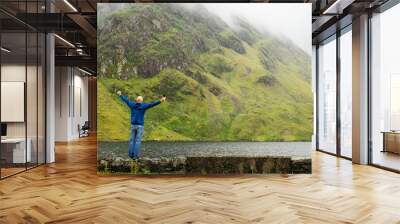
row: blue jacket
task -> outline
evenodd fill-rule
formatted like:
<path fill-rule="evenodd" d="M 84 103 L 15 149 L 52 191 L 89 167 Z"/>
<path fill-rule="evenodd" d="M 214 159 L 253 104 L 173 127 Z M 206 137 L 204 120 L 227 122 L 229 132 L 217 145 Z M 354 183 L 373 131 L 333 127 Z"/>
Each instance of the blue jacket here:
<path fill-rule="evenodd" d="M 157 105 L 161 103 L 162 102 L 158 100 L 147 104 L 148 103 L 139 103 L 131 101 L 125 96 L 120 96 L 121 99 L 130 107 L 131 111 L 131 124 L 134 125 L 144 125 L 144 117 L 146 110 Z"/>

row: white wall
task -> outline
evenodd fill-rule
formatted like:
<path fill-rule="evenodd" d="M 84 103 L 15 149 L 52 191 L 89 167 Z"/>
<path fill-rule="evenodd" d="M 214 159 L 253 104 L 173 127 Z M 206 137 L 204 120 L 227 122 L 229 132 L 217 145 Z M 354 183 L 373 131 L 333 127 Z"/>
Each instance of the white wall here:
<path fill-rule="evenodd" d="M 69 105 L 68 104 L 69 97 L 68 95 L 70 80 L 68 73 L 69 69 L 66 67 L 56 67 L 55 70 L 55 141 L 66 141 L 68 138 L 68 118 L 69 114 L 68 109 Z"/>
<path fill-rule="evenodd" d="M 71 132 L 72 136 L 79 137 L 78 129 L 77 128 L 78 124 L 83 125 L 85 121 L 88 121 L 88 77 L 80 75 L 84 74 L 79 72 L 79 75 L 75 75 L 77 70 L 75 70 L 74 81 L 73 85 L 75 86 L 74 91 L 74 108 L 72 108 L 73 115 L 73 119 L 71 120 L 72 124 L 71 124 L 73 128 L 72 128 Z M 75 110 L 75 114 L 74 112 L 73 110 Z"/>
<path fill-rule="evenodd" d="M 78 69 L 70 67 L 56 67 L 56 80 L 55 84 L 56 88 L 55 95 L 55 123 L 56 127 L 55 136 L 55 141 L 70 141 L 79 138 L 78 125 L 83 125 L 88 119 L 88 78 L 81 72 Z"/>

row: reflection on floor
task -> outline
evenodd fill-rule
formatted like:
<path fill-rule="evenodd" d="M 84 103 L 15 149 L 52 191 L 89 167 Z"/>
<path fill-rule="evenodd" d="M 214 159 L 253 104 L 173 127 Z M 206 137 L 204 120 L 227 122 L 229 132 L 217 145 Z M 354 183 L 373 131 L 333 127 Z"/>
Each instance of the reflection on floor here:
<path fill-rule="evenodd" d="M 373 162 L 374 164 L 386 167 L 397 170 L 400 170 L 400 155 L 395 153 L 387 152 L 375 151 L 373 155 Z"/>
<path fill-rule="evenodd" d="M 38 164 L 34 162 L 29 162 L 25 165 L 26 164 L 2 164 L 2 167 L 0 171 L 1 173 L 1 178 L 3 178 L 19 173 L 23 171 L 28 170 L 37 166 L 38 166 Z"/>
<path fill-rule="evenodd" d="M 25 170 L 25 167 L 21 168 L 17 167 L 19 168 L 12 167 L 10 168 L 1 168 L 1 176 L 2 178 L 15 174 L 19 172 L 21 172 Z"/>

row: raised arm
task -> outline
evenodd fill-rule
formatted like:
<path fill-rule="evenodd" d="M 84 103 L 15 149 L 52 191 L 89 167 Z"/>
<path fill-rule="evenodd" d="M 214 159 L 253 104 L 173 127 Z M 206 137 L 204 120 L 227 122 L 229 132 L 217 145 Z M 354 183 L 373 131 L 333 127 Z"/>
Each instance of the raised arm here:
<path fill-rule="evenodd" d="M 143 108 L 146 109 L 146 110 L 151 108 L 155 106 L 160 104 L 162 102 L 159 100 L 155 100 L 157 101 L 150 102 L 152 103 L 144 104 Z"/>
<path fill-rule="evenodd" d="M 154 101 L 148 104 L 146 104 L 144 105 L 144 109 L 146 110 L 155 106 L 158 105 L 166 100 L 166 96 L 165 96 L 161 97 L 161 98 L 162 99 Z"/>
<path fill-rule="evenodd" d="M 126 96 L 121 95 L 119 96 L 121 100 L 125 102 L 129 107 L 131 107 L 135 104 L 133 102 L 129 100 Z"/>

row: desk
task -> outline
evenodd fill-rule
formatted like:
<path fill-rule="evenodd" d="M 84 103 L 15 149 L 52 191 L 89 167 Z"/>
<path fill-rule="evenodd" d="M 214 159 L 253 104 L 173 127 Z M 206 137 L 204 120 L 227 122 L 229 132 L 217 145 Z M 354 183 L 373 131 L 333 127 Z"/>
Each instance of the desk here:
<path fill-rule="evenodd" d="M 390 152 L 398 154 L 400 154 L 400 132 L 393 132 L 390 131 L 386 132 L 382 132 L 383 134 L 383 151 L 381 152 Z"/>
<path fill-rule="evenodd" d="M 6 159 L 5 157 L 6 162 L 13 163 L 20 163 L 31 162 L 31 139 L 28 138 L 26 142 L 28 143 L 26 149 L 27 147 L 26 153 L 25 150 L 25 138 L 4 138 L 6 139 L 1 139 L 2 149 L 2 156 L 4 159 L 3 155 L 3 151 L 4 152 Z"/>

